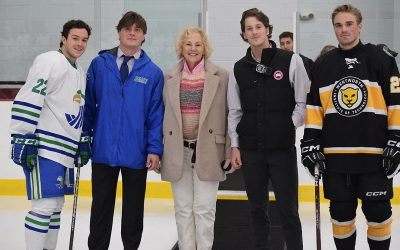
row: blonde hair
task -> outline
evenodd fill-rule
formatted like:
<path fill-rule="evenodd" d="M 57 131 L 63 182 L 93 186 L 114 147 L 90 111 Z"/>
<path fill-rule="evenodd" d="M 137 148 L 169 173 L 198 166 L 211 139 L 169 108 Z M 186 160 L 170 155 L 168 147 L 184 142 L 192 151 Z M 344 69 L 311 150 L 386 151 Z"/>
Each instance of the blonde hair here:
<path fill-rule="evenodd" d="M 207 59 L 209 58 L 212 52 L 212 48 L 207 36 L 203 30 L 201 28 L 197 27 L 186 27 L 180 34 L 177 39 L 175 46 L 176 52 L 178 59 L 184 58 L 183 57 L 182 51 L 183 49 L 183 45 L 186 39 L 190 34 L 197 33 L 201 36 L 203 45 L 204 45 L 204 58 Z"/>
<path fill-rule="evenodd" d="M 359 9 L 349 4 L 345 4 L 343 5 L 337 6 L 331 15 L 332 24 L 334 24 L 334 19 L 338 13 L 349 13 L 353 14 L 356 18 L 357 24 L 363 23 L 362 22 L 362 15 Z"/>

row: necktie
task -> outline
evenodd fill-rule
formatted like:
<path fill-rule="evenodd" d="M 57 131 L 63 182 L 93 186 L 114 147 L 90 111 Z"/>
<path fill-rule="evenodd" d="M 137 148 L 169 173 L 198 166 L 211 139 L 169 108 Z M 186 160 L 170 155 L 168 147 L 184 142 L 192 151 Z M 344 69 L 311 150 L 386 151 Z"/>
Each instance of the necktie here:
<path fill-rule="evenodd" d="M 123 55 L 124 59 L 122 64 L 121 65 L 120 70 L 121 82 L 124 83 L 129 73 L 129 69 L 127 63 L 130 59 L 135 58 L 132 56 L 127 56 Z"/>

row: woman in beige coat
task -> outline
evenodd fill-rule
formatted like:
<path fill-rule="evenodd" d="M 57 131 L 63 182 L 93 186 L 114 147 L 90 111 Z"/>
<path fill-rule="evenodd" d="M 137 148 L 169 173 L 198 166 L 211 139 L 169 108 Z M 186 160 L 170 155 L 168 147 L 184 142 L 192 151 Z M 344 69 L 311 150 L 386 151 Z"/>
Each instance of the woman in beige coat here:
<path fill-rule="evenodd" d="M 174 196 L 175 216 L 177 225 L 179 250 L 203 250 L 212 248 L 217 193 L 219 182 L 225 179 L 225 174 L 221 167 L 221 163 L 225 169 L 230 163 L 230 142 L 227 132 L 227 95 L 228 75 L 227 71 L 215 65 L 208 59 L 211 53 L 211 48 L 206 35 L 200 28 L 190 27 L 184 30 L 178 38 L 176 44 L 176 51 L 180 62 L 166 74 L 163 94 L 165 106 L 165 111 L 163 128 L 164 138 L 164 152 L 162 160 L 161 172 L 162 180 L 171 181 Z"/>

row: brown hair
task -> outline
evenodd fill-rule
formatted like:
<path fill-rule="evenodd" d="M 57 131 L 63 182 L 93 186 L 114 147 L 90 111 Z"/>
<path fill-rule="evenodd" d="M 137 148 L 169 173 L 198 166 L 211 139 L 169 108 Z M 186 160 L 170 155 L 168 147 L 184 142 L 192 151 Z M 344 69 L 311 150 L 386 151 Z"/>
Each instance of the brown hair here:
<path fill-rule="evenodd" d="M 334 24 L 334 18 L 335 18 L 337 14 L 344 12 L 353 14 L 356 18 L 357 20 L 357 24 L 360 24 L 362 21 L 362 15 L 359 9 L 349 4 L 345 4 L 343 5 L 337 6 L 331 14 L 332 24 Z"/>
<path fill-rule="evenodd" d="M 279 40 L 281 40 L 283 38 L 291 38 L 292 42 L 293 40 L 293 33 L 288 31 L 284 31 L 286 32 L 282 32 L 279 36 Z"/>
<path fill-rule="evenodd" d="M 127 28 L 130 27 L 135 24 L 137 28 L 140 28 L 143 32 L 145 35 L 147 32 L 147 25 L 145 20 L 141 15 L 137 13 L 132 11 L 127 11 L 123 16 L 116 27 L 118 32 L 120 32 L 123 28 Z M 145 41 L 145 38 L 142 43 L 142 45 Z"/>
<path fill-rule="evenodd" d="M 268 36 L 269 40 L 272 36 L 273 25 L 270 25 L 268 16 L 267 16 L 260 10 L 256 8 L 252 8 L 247 10 L 242 13 L 242 17 L 240 21 L 241 28 L 241 32 L 240 34 L 243 40 L 247 42 L 248 40 L 244 38 L 244 36 L 243 34 L 245 30 L 245 19 L 249 17 L 255 17 L 258 21 L 262 22 L 265 27 L 265 28 L 269 28 L 269 32 Z"/>

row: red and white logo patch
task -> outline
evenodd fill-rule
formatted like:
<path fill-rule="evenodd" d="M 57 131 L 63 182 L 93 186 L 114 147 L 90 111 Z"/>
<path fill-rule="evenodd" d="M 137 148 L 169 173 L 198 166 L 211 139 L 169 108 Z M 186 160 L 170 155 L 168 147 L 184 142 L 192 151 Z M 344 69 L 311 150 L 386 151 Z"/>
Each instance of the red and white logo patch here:
<path fill-rule="evenodd" d="M 276 70 L 273 74 L 274 79 L 277 80 L 281 80 L 283 77 L 283 72 L 279 70 Z"/>

